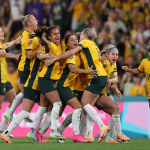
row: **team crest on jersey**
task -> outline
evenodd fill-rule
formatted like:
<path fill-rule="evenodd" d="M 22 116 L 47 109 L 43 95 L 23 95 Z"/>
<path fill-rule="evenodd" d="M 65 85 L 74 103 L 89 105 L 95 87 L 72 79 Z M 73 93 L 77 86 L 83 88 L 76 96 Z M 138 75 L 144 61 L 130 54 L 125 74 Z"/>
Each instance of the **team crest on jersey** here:
<path fill-rule="evenodd" d="M 6 88 L 3 88 L 3 92 L 6 92 Z"/>
<path fill-rule="evenodd" d="M 69 59 L 69 60 L 73 60 L 73 56 L 72 55 Z"/>
<path fill-rule="evenodd" d="M 32 40 L 30 40 L 28 45 L 32 46 L 30 45 L 32 45 Z"/>

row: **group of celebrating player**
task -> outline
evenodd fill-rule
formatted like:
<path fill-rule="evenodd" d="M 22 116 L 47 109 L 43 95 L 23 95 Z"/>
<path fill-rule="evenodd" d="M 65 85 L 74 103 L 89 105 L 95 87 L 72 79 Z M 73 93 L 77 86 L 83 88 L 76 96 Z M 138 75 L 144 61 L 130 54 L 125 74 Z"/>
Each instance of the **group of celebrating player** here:
<path fill-rule="evenodd" d="M 42 27 L 41 31 L 37 29 L 38 22 L 33 15 L 21 16 L 21 21 L 26 29 L 22 34 L 22 36 L 11 42 L 5 44 L 1 44 L 4 39 L 4 33 L 0 27 L 0 62 L 1 68 L 0 81 L 0 107 L 2 107 L 2 103 L 5 96 L 10 103 L 5 112 L 3 120 L 0 126 L 1 138 L 5 143 L 11 143 L 10 139 L 12 130 L 18 126 L 21 122 L 24 119 L 29 122 L 33 121 L 29 117 L 31 111 L 35 103 L 39 103 L 39 108 L 36 113 L 31 130 L 27 135 L 27 137 L 35 142 L 48 143 L 48 141 L 44 139 L 44 135 L 51 125 L 51 132 L 48 138 L 55 139 L 62 143 L 65 139 L 62 135 L 64 129 L 71 123 L 73 127 L 73 136 L 72 138 L 73 142 L 86 143 L 95 141 L 92 134 L 94 122 L 96 122 L 100 129 L 100 136 L 97 142 L 101 142 L 105 137 L 108 131 L 108 134 L 105 143 L 116 143 L 129 141 L 130 139 L 123 134 L 121 130 L 120 116 L 119 111 L 119 106 L 108 92 L 109 87 L 114 89 L 118 98 L 122 97 L 121 93 L 113 83 L 116 83 L 118 79 L 117 74 L 116 62 L 118 58 L 118 51 L 116 47 L 110 44 L 106 49 L 101 52 L 95 43 L 94 40 L 97 36 L 93 29 L 87 28 L 80 33 L 69 35 L 65 37 L 65 43 L 67 47 L 66 52 L 62 54 L 60 42 L 60 33 L 56 26 L 46 27 Z M 18 68 L 20 77 L 21 88 L 21 92 L 16 96 L 15 92 L 7 77 L 7 70 L 5 58 L 19 58 L 21 54 L 13 55 L 5 52 L 5 48 L 19 42 L 21 37 L 22 55 Z M 104 124 L 94 107 L 95 106 L 100 110 L 102 110 L 111 115 L 108 127 Z M 57 126 L 58 120 L 61 116 L 67 104 L 73 108 L 73 112 L 69 113 L 64 121 L 57 130 Z M 124 71 L 129 71 L 133 73 L 139 73 L 144 71 L 144 65 L 139 67 L 141 69 L 129 70 L 127 66 L 123 66 Z M 16 109 L 23 101 L 23 106 L 18 115 L 13 119 L 13 114 Z M 42 120 L 44 113 L 46 113 L 46 117 L 40 127 L 39 126 Z M 8 122 L 10 123 L 7 129 Z M 115 134 L 115 140 L 114 137 L 114 132 Z"/>

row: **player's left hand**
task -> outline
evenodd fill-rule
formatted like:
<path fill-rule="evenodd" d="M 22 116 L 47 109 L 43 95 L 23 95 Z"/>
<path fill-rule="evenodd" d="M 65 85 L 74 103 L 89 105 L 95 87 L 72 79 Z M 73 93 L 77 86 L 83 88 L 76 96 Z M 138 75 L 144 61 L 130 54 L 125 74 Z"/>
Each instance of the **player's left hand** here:
<path fill-rule="evenodd" d="M 22 54 L 23 53 L 18 53 L 20 54 L 16 54 L 15 58 L 18 60 L 19 58 L 20 60 L 20 58 Z"/>
<path fill-rule="evenodd" d="M 22 36 L 20 36 L 15 40 L 15 44 L 21 44 L 21 40 Z"/>
<path fill-rule="evenodd" d="M 117 95 L 117 98 L 120 99 L 122 98 L 122 94 L 121 93 L 117 88 L 116 91 L 115 91 Z"/>
<path fill-rule="evenodd" d="M 111 82 L 110 78 L 107 82 L 107 86 L 110 87 L 111 87 L 112 82 Z"/>

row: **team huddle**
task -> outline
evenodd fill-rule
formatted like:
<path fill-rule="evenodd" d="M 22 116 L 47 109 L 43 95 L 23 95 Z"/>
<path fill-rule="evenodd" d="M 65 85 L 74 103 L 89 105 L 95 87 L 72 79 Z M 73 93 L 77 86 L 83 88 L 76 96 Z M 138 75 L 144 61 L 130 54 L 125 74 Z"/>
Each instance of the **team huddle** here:
<path fill-rule="evenodd" d="M 21 16 L 21 21 L 26 29 L 22 34 L 22 36 L 11 42 L 3 44 L 1 43 L 4 39 L 4 34 L 1 28 L 0 29 L 0 90 L 0 107 L 1 109 L 4 96 L 8 100 L 10 104 L 5 111 L 3 120 L 0 126 L 1 138 L 5 143 L 11 143 L 10 137 L 12 137 L 11 133 L 21 122 L 24 118 L 28 122 L 33 122 L 29 117 L 31 111 L 35 103 L 39 103 L 39 108 L 36 113 L 31 130 L 27 135 L 27 137 L 35 142 L 44 143 L 49 143 L 49 141 L 45 140 L 44 136 L 47 130 L 51 127 L 51 132 L 49 136 L 50 139 L 55 139 L 60 143 L 64 142 L 66 138 L 62 135 L 65 128 L 72 122 L 73 132 L 72 142 L 87 143 L 95 141 L 92 134 L 93 130 L 94 122 L 96 122 L 100 129 L 100 136 L 97 142 L 100 142 L 107 136 L 105 143 L 116 143 L 129 141 L 130 139 L 122 133 L 120 119 L 119 106 L 108 91 L 109 87 L 115 91 L 118 98 L 122 97 L 121 93 L 114 84 L 118 81 L 116 63 L 119 54 L 117 48 L 111 44 L 105 49 L 100 52 L 100 51 L 94 41 L 97 36 L 94 30 L 87 28 L 80 33 L 67 35 L 65 38 L 65 43 L 67 47 L 66 51 L 63 54 L 60 43 L 60 33 L 56 26 L 44 27 L 41 30 L 37 29 L 38 22 L 33 15 Z M 19 59 L 21 54 L 14 55 L 5 52 L 5 49 L 13 44 L 19 43 L 21 39 L 22 53 L 21 60 L 18 67 L 20 77 L 21 91 L 17 96 L 7 76 L 6 58 L 14 58 Z M 94 106 L 103 111 L 111 115 L 111 118 L 107 127 L 104 124 L 94 107 Z M 69 113 L 58 129 L 57 126 L 58 120 L 67 105 L 71 106 L 74 111 Z M 137 73 L 144 72 L 145 68 L 142 62 L 138 69 L 130 69 L 126 66 L 121 67 L 126 71 Z M 18 115 L 13 119 L 13 114 L 16 109 L 23 102 L 23 106 Z M 45 112 L 46 116 L 40 127 L 39 126 L 43 118 Z M 8 122 L 11 124 L 7 127 Z"/>

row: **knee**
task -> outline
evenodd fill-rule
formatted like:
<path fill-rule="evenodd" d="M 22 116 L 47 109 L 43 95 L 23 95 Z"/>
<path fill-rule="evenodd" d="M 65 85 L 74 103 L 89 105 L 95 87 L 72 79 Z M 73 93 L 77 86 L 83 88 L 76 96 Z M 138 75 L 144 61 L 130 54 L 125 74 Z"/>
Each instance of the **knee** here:
<path fill-rule="evenodd" d="M 115 102 L 114 107 L 115 112 L 119 113 L 119 107 L 118 103 Z"/>

